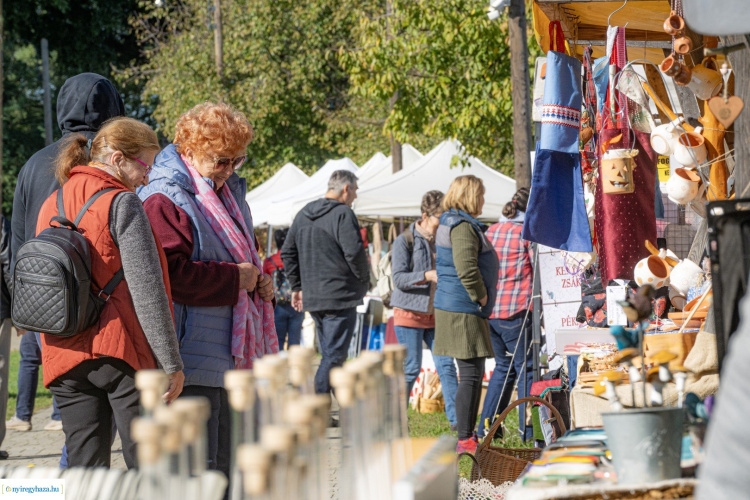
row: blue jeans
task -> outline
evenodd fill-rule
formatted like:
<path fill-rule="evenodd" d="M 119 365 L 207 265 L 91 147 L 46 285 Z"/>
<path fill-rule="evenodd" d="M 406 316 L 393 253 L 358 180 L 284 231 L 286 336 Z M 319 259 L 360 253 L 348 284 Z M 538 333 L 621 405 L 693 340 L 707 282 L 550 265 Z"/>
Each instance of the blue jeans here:
<path fill-rule="evenodd" d="M 328 394 L 331 390 L 329 375 L 331 368 L 340 367 L 346 361 L 350 344 L 356 324 L 356 307 L 345 309 L 310 312 L 316 327 L 316 333 L 320 346 L 322 358 L 314 380 L 316 394 Z"/>
<path fill-rule="evenodd" d="M 38 383 L 39 368 L 42 362 L 41 357 L 40 334 L 30 332 L 22 336 L 20 344 L 20 358 L 18 376 L 18 391 L 16 409 L 16 417 L 25 421 L 30 421 L 34 411 L 34 406 Z M 61 420 L 60 414 L 56 400 L 53 396 L 53 405 L 52 420 Z"/>
<path fill-rule="evenodd" d="M 509 405 L 515 383 L 518 379 L 518 398 L 528 397 L 533 379 L 533 357 L 531 348 L 532 335 L 531 314 L 526 319 L 523 336 L 521 330 L 526 315 L 525 311 L 508 320 L 490 319 L 490 335 L 495 355 L 496 365 L 488 386 L 479 426 L 479 437 L 484 436 L 485 421 L 491 425 L 494 419 Z M 519 428 L 524 439 L 532 439 L 533 430 L 531 426 L 526 427 L 525 420 L 525 404 L 519 406 Z M 515 349 L 520 340 L 520 345 Z"/>
<path fill-rule="evenodd" d="M 302 325 L 304 318 L 304 312 L 297 312 L 290 304 L 277 304 L 274 312 L 275 324 L 280 349 L 284 349 L 284 344 L 288 338 L 288 346 L 300 344 Z"/>
<path fill-rule="evenodd" d="M 395 326 L 395 332 L 399 343 L 407 346 L 407 352 L 404 364 L 404 370 L 406 377 L 407 399 L 418 376 L 422 365 L 422 348 L 423 340 L 432 351 L 434 340 L 434 329 L 422 329 L 399 326 Z M 433 355 L 435 366 L 442 385 L 446 416 L 452 426 L 456 425 L 456 415 L 455 400 L 458 383 L 455 365 L 453 358 L 446 356 Z"/>

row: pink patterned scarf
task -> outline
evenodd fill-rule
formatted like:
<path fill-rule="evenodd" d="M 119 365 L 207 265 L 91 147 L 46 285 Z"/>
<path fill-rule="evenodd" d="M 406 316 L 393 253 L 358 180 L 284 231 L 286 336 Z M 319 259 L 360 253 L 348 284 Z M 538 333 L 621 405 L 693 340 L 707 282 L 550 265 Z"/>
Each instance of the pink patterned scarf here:
<path fill-rule="evenodd" d="M 262 270 L 262 265 L 249 231 L 236 201 L 228 188 L 220 189 L 219 196 L 183 155 L 183 161 L 191 177 L 200 211 L 232 257 L 235 263 L 250 262 Z M 279 348 L 274 319 L 274 312 L 272 303 L 261 299 L 257 293 L 249 294 L 241 290 L 237 304 L 233 308 L 232 341 L 231 349 L 236 369 L 248 369 L 253 367 L 253 360 L 266 354 L 278 352 Z M 241 225 L 242 232 L 237 228 L 235 221 Z"/>

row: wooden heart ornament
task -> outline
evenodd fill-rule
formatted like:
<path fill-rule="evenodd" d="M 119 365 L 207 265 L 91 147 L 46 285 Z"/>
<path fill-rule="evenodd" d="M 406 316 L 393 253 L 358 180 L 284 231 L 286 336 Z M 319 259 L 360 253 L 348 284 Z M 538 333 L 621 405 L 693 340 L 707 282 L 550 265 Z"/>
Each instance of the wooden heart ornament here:
<path fill-rule="evenodd" d="M 714 114 L 718 120 L 724 127 L 729 128 L 734 122 L 744 108 L 744 102 L 739 96 L 731 96 L 726 100 L 720 96 L 715 96 L 708 101 L 708 105 L 710 109 Z"/>

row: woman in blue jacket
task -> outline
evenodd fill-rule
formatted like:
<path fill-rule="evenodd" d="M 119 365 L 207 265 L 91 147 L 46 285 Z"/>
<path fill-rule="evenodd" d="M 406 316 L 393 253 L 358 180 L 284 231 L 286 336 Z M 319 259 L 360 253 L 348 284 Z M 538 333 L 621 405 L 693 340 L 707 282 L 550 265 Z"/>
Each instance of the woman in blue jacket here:
<path fill-rule="evenodd" d="M 441 205 L 444 193 L 438 191 L 429 191 L 423 196 L 421 204 L 421 219 L 412 224 L 394 243 L 391 263 L 394 286 L 390 304 L 394 309 L 394 326 L 399 343 L 408 346 L 404 369 L 406 377 L 407 393 L 409 395 L 422 366 L 422 353 L 423 341 L 432 350 L 435 330 L 434 298 L 437 281 L 437 274 L 435 270 L 435 235 L 442 212 Z M 446 414 L 452 430 L 456 430 L 455 396 L 458 382 L 453 357 L 433 355 L 434 363 L 441 382 Z"/>

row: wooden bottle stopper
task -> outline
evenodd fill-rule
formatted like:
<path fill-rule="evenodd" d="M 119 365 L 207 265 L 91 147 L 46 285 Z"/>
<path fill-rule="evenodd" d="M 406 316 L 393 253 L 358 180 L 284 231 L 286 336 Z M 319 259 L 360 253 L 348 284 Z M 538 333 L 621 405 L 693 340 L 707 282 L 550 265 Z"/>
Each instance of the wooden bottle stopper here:
<path fill-rule="evenodd" d="M 367 391 L 369 380 L 369 374 L 370 364 L 365 358 L 356 358 L 356 359 L 346 362 L 343 368 L 354 376 L 354 394 L 356 398 L 362 400 L 367 397 Z"/>
<path fill-rule="evenodd" d="M 184 398 L 179 398 L 171 403 L 170 408 L 181 416 L 183 422 L 182 427 L 182 439 L 185 444 L 192 444 L 196 442 L 200 433 L 205 426 L 210 411 L 210 407 L 206 399 L 201 397 L 186 397 Z"/>
<path fill-rule="evenodd" d="M 255 444 L 243 444 L 238 446 L 236 452 L 237 464 L 243 476 L 243 486 L 244 492 L 248 495 L 261 495 L 267 492 L 269 487 L 269 480 L 268 480 L 272 459 L 270 452 L 259 445 Z"/>
<path fill-rule="evenodd" d="M 285 453 L 291 457 L 294 445 L 294 432 L 288 427 L 277 425 L 267 425 L 262 427 L 260 431 L 261 439 L 261 445 L 267 450 L 273 453 Z"/>
<path fill-rule="evenodd" d="M 265 388 L 266 390 L 275 392 L 279 388 L 278 385 L 280 365 L 279 358 L 273 355 L 267 355 L 262 358 L 255 360 L 253 366 L 253 374 L 258 382 L 257 387 L 259 392 L 263 392 Z M 269 396 L 271 394 L 262 394 L 265 396 Z"/>
<path fill-rule="evenodd" d="M 284 420 L 294 431 L 297 435 L 297 439 L 300 443 L 305 444 L 309 443 L 312 437 L 312 431 L 314 412 L 313 408 L 299 401 L 295 401 L 286 403 L 284 410 Z"/>
<path fill-rule="evenodd" d="M 276 375 L 277 377 L 277 384 L 279 388 L 284 388 L 289 382 L 289 359 L 288 354 L 285 350 L 279 353 L 274 355 L 277 365 Z"/>
<path fill-rule="evenodd" d="M 386 376 L 390 377 L 394 377 L 396 375 L 395 358 L 395 351 L 391 350 L 385 350 L 384 348 L 383 353 L 384 358 L 383 361 L 383 371 Z"/>
<path fill-rule="evenodd" d="M 182 428 L 183 420 L 181 414 L 166 406 L 160 406 L 155 409 L 154 414 L 154 420 L 163 426 L 163 432 L 161 438 L 161 444 L 162 450 L 166 453 L 174 454 L 179 452 L 182 445 Z"/>
<path fill-rule="evenodd" d="M 389 344 L 385 345 L 383 349 L 384 353 L 391 353 L 394 357 L 394 367 L 399 375 L 403 375 L 403 371 L 404 361 L 406 357 L 406 346 L 401 344 Z"/>
<path fill-rule="evenodd" d="M 163 403 L 162 397 L 166 392 L 169 386 L 169 379 L 166 373 L 161 370 L 138 370 L 135 376 L 135 386 L 140 392 L 140 399 L 142 407 L 148 411 L 153 411 L 155 408 Z"/>
<path fill-rule="evenodd" d="M 300 404 L 310 407 L 313 417 L 312 421 L 313 427 L 313 431 L 316 436 L 325 436 L 329 418 L 331 401 L 330 396 L 326 395 L 317 394 L 315 395 L 303 395 L 299 400 Z"/>
<path fill-rule="evenodd" d="M 337 367 L 330 370 L 330 384 L 334 387 L 337 401 L 341 407 L 351 407 L 354 403 L 355 397 L 354 390 L 356 378 L 356 374 L 350 370 L 341 367 Z"/>
<path fill-rule="evenodd" d="M 155 465 L 159 460 L 161 452 L 161 437 L 163 433 L 163 426 L 152 419 L 148 418 L 134 418 L 131 424 L 131 438 L 138 444 L 137 449 L 138 460 L 140 465 Z"/>
<path fill-rule="evenodd" d="M 288 353 L 289 365 L 289 377 L 291 384 L 298 387 L 305 384 L 310 376 L 311 370 L 312 360 L 314 356 L 314 349 L 303 347 L 298 345 L 290 346 Z"/>
<path fill-rule="evenodd" d="M 255 395 L 254 376 L 252 370 L 230 370 L 225 373 L 224 381 L 226 389 L 228 393 L 228 400 L 233 409 L 238 412 L 242 412 L 251 411 L 253 404 Z"/>

